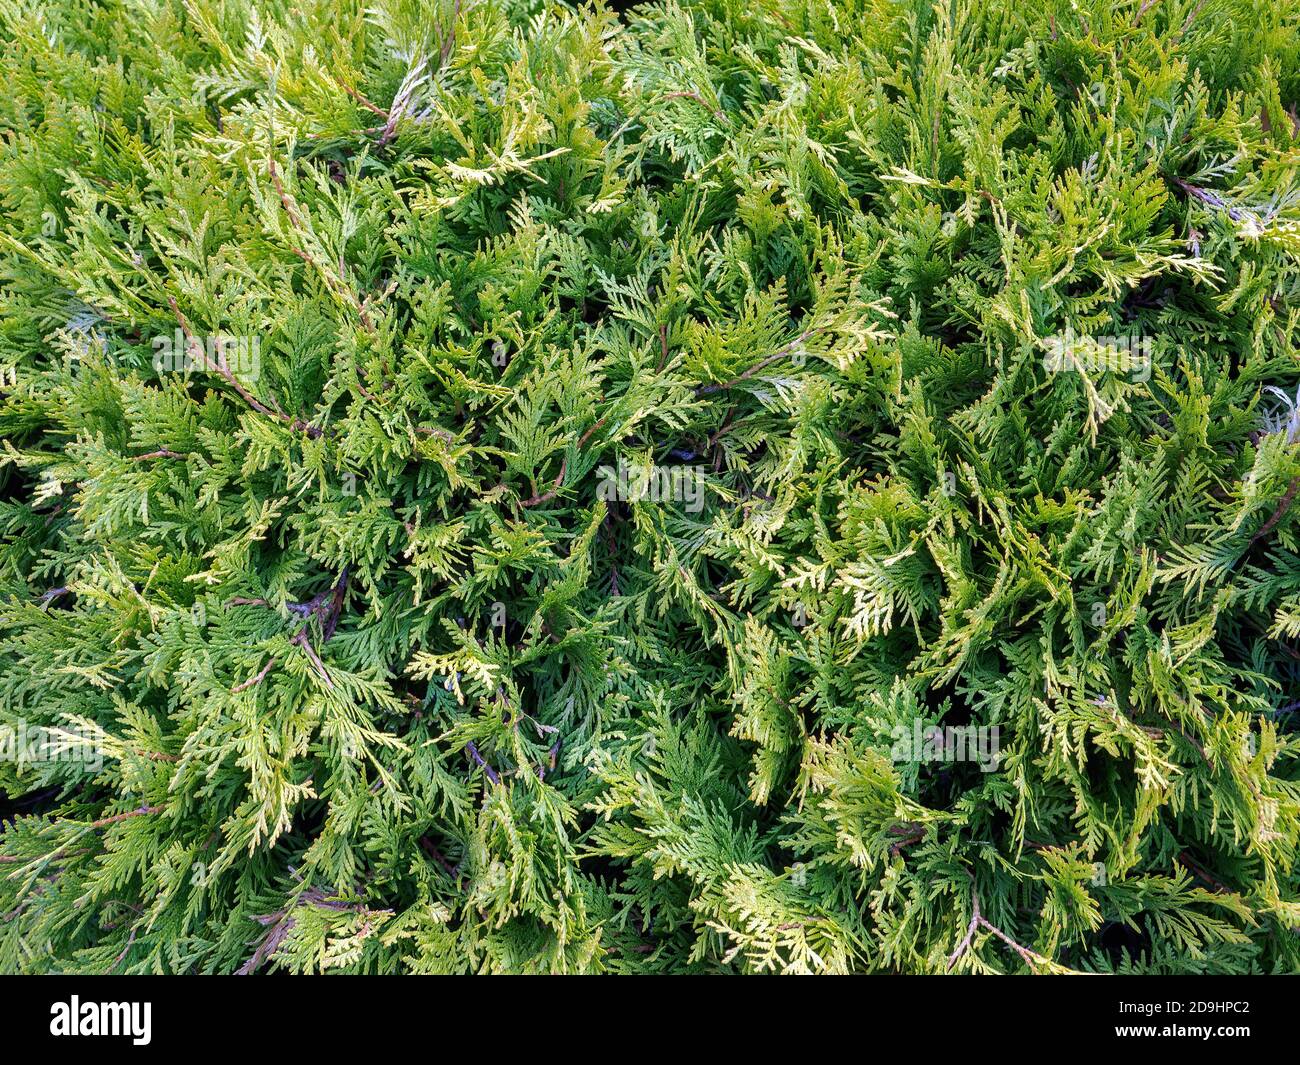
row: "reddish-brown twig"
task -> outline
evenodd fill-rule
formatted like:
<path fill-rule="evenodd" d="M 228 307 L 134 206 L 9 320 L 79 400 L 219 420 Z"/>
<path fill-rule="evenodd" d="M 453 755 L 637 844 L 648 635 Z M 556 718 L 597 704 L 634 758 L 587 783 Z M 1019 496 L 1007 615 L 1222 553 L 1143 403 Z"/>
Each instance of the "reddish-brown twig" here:
<path fill-rule="evenodd" d="M 1024 961 L 1032 967 L 1037 964 L 1050 965 L 1050 961 L 1037 953 L 1020 945 L 982 916 L 977 892 L 972 877 L 971 894 L 972 916 L 964 937 L 948 960 L 947 970 L 951 971 L 955 964 L 970 947 L 977 930 L 982 929 L 996 936 L 1018 953 Z"/>
<path fill-rule="evenodd" d="M 598 431 L 608 420 L 609 414 L 602 417 L 587 430 L 579 440 L 577 446 L 579 449 L 583 447 L 594 433 Z"/>
<path fill-rule="evenodd" d="M 794 340 L 773 354 L 764 358 L 737 376 L 726 382 L 701 386 L 696 389 L 696 395 L 701 396 L 729 389 L 751 377 L 767 366 L 788 356 L 815 331 L 810 329 L 803 332 Z"/>
<path fill-rule="evenodd" d="M 440 68 L 445 68 L 455 45 L 456 39 L 456 23 L 460 16 L 462 0 L 455 0 L 454 8 L 449 31 L 446 37 L 441 40 L 440 49 Z"/>
<path fill-rule="evenodd" d="M 551 489 L 542 494 L 535 494 L 528 499 L 520 502 L 521 507 L 529 507 L 541 504 L 555 498 L 563 484 L 567 466 L 567 457 L 562 461 L 559 473 L 555 479 Z"/>
<path fill-rule="evenodd" d="M 389 112 L 379 107 L 369 100 L 366 96 L 344 82 L 339 77 L 334 77 L 334 82 L 363 107 L 371 112 L 381 116 L 387 120 L 389 116 Z"/>
<path fill-rule="evenodd" d="M 1252 545 L 1269 534 L 1272 530 L 1285 515 L 1291 506 L 1300 490 L 1300 476 L 1293 478 L 1270 518 L 1265 523 L 1255 534 L 1250 541 Z"/>
<path fill-rule="evenodd" d="M 174 763 L 179 761 L 179 756 L 158 752 L 147 751 L 139 748 L 132 748 L 133 752 L 151 761 L 158 761 Z"/>
<path fill-rule="evenodd" d="M 689 90 L 671 92 L 664 94 L 663 99 L 667 100 L 679 98 L 691 99 L 714 114 L 718 119 L 725 120 L 726 116 L 724 111 L 709 104 L 698 91 Z"/>
<path fill-rule="evenodd" d="M 291 245 L 291 250 L 319 272 L 327 288 L 356 311 L 363 327 L 367 333 L 374 333 L 374 326 L 367 312 L 366 305 L 354 292 L 344 276 L 341 258 L 337 274 L 319 263 L 314 257 L 301 248 Z M 268 159 L 269 172 L 281 203 L 295 230 L 306 237 L 309 233 L 296 208 L 286 192 L 273 159 Z"/>
<path fill-rule="evenodd" d="M 444 870 L 456 885 L 457 889 L 461 889 L 463 879 L 458 867 L 454 867 L 450 863 L 435 845 L 431 842 L 427 836 L 422 836 L 419 841 L 421 845 L 426 851 Z"/>
<path fill-rule="evenodd" d="M 1207 883 L 1218 892 L 1225 894 L 1231 894 L 1230 889 L 1212 876 L 1205 870 L 1189 859 L 1185 853 L 1180 853 L 1176 860 L 1195 876 Z"/>
<path fill-rule="evenodd" d="M 926 834 L 926 827 L 913 824 L 903 826 L 893 826 L 888 830 L 891 834 L 902 837 L 889 847 L 891 855 L 897 857 L 903 848 L 914 844 L 923 840 Z"/>
<path fill-rule="evenodd" d="M 87 827 L 91 829 L 97 829 L 132 818 L 139 816 L 154 814 L 162 811 L 162 806 L 146 806 L 133 810 L 103 818 L 90 823 Z"/>
<path fill-rule="evenodd" d="M 187 345 L 192 352 L 196 352 L 201 356 L 204 366 L 223 377 L 246 403 L 258 412 L 286 423 L 314 438 L 322 436 L 322 430 L 278 410 L 274 410 L 266 406 L 249 392 L 223 362 L 210 360 L 201 342 L 195 337 L 185 316 L 180 310 L 175 298 L 169 295 L 168 300 L 185 336 Z"/>
<path fill-rule="evenodd" d="M 231 689 L 232 693 L 239 693 L 259 684 L 263 681 L 275 664 L 276 658 L 273 656 L 268 659 L 265 665 L 259 673 Z"/>
<path fill-rule="evenodd" d="M 1190 28 L 1193 22 L 1205 4 L 1207 0 L 1201 0 L 1187 17 L 1181 28 L 1174 37 L 1174 41 L 1180 41 Z"/>

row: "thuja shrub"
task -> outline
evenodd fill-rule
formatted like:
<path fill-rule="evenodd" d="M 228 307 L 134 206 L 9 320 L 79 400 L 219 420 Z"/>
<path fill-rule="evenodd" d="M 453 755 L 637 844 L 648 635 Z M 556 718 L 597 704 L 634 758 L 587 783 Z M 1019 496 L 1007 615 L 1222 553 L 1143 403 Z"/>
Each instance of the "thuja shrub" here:
<path fill-rule="evenodd" d="M 1300 118 L 1300 15 L 1288 0 L 944 0 L 671 0 L 620 11 L 541 0 L 1 0 L 0 196 L 0 488 L 0 969 L 47 972 L 1279 972 L 1300 968 L 1298 711 L 1300 702 Z"/>

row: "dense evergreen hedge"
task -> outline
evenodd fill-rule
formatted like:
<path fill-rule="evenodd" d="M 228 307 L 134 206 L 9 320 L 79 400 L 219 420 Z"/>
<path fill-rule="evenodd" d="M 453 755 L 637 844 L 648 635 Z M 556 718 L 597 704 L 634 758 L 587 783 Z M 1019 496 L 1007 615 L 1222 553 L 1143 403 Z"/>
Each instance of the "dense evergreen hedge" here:
<path fill-rule="evenodd" d="M 694 0 L 615 10 L 533 0 L 0 0 L 0 197 L 0 795 L 0 970 L 85 972 L 392 971 L 1268 972 L 1297 969 L 1300 655 L 1300 160 L 1300 15 L 1291 0 Z"/>

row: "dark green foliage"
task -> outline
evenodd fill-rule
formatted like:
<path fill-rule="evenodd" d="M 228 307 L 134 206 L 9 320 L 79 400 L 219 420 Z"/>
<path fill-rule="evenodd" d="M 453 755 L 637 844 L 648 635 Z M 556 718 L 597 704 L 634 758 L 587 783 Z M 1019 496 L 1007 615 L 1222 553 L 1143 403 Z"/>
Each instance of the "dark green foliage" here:
<path fill-rule="evenodd" d="M 0 970 L 85 972 L 1293 971 L 1300 967 L 1300 790 L 1295 722 L 1300 699 L 1300 358 L 1300 14 L 1289 0 L 951 0 L 701 0 L 614 11 L 530 0 L 1 0 L 0 197 L 0 727 L 47 740 L 42 756 L 0 762 Z M 996 759 L 936 762 L 898 748 L 933 725 L 996 737 Z M 677 471 L 670 498 L 608 498 L 619 464 Z M 1101 365 L 1095 337 L 1141 338 L 1136 365 Z"/>

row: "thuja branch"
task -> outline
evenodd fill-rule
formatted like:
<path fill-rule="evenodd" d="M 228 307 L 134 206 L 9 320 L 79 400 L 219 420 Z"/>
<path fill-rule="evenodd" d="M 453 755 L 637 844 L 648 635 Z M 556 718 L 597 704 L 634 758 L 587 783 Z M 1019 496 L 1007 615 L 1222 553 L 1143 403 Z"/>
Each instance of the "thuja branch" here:
<path fill-rule="evenodd" d="M 533 495 L 518 504 L 522 507 L 530 507 L 542 504 L 556 498 L 564 483 L 567 470 L 567 455 L 562 461 L 559 471 L 550 489 L 543 493 L 535 491 Z M 590 439 L 608 420 L 609 415 L 607 413 L 583 433 L 582 437 L 577 442 L 577 449 L 582 449 Z"/>
<path fill-rule="evenodd" d="M 152 815 L 162 812 L 164 807 L 160 805 L 144 805 L 135 809 L 113 815 L 103 817 L 87 823 L 63 822 L 76 825 L 78 830 L 73 837 L 46 855 L 35 860 L 38 864 L 37 873 L 51 863 L 68 856 L 68 848 L 85 836 L 100 829 L 138 817 Z"/>
<path fill-rule="evenodd" d="M 182 459 L 187 456 L 167 449 L 159 449 L 157 450 L 145 453 L 139 455 L 131 456 L 131 461 L 142 461 L 148 459 L 159 458 Z"/>
<path fill-rule="evenodd" d="M 262 414 L 280 420 L 316 439 L 322 435 L 322 430 L 276 409 L 269 408 L 249 392 L 223 361 L 215 361 L 209 358 L 204 345 L 195 336 L 186 317 L 180 310 L 175 298 L 169 295 L 168 300 L 172 310 L 181 328 L 190 352 L 200 356 L 205 367 L 221 376 L 252 409 Z"/>
<path fill-rule="evenodd" d="M 325 685 L 332 690 L 334 686 L 327 669 L 310 641 L 309 633 L 310 623 L 313 618 L 318 619 L 324 643 L 334 635 L 342 610 L 349 581 L 349 567 L 345 564 L 331 589 L 319 593 L 306 603 L 286 603 L 289 610 L 306 619 L 302 627 L 288 642 L 302 650 Z M 276 664 L 276 658 L 272 656 L 257 674 L 232 688 L 232 694 L 240 693 L 262 683 Z M 236 597 L 229 601 L 231 605 L 248 605 L 271 606 L 265 599 L 258 598 Z"/>
<path fill-rule="evenodd" d="M 479 767 L 483 769 L 484 773 L 493 784 L 499 784 L 501 780 L 499 773 L 483 758 L 475 744 L 471 741 L 466 744 L 466 749 L 473 760 Z"/>
<path fill-rule="evenodd" d="M 90 823 L 87 827 L 91 829 L 98 829 L 136 817 L 159 813 L 164 807 L 155 805 L 147 805 L 133 810 L 99 819 Z"/>
<path fill-rule="evenodd" d="M 270 656 L 263 668 L 255 675 L 247 680 L 237 685 L 231 689 L 233 694 L 237 694 L 246 690 L 259 684 L 264 680 L 276 663 L 276 657 Z"/>
<path fill-rule="evenodd" d="M 376 105 L 356 89 L 346 83 L 338 77 L 333 77 L 334 82 L 363 107 L 373 113 L 382 117 L 386 120 L 389 118 L 389 112 Z"/>
<path fill-rule="evenodd" d="M 683 98 L 693 101 L 712 113 L 716 117 L 721 120 L 725 120 L 726 116 L 724 111 L 708 103 L 701 93 L 695 90 L 679 90 L 664 94 L 663 99 L 667 100 Z"/>
<path fill-rule="evenodd" d="M 1270 517 L 1253 536 L 1251 541 L 1252 545 L 1267 536 L 1276 526 L 1287 513 L 1300 490 L 1300 475 L 1292 479 L 1286 491 L 1279 501 L 1274 511 Z"/>
<path fill-rule="evenodd" d="M 981 913 L 979 898 L 972 877 L 971 892 L 971 918 L 963 938 L 948 960 L 947 968 L 950 972 L 961 957 L 971 948 L 976 932 L 982 929 L 997 937 L 1014 950 L 1031 968 L 1035 966 L 1053 966 L 1050 960 L 1021 945 L 987 920 Z"/>
<path fill-rule="evenodd" d="M 369 316 L 366 303 L 356 295 L 345 277 L 341 256 L 337 272 L 319 263 L 316 258 L 299 246 L 291 245 L 291 250 L 303 260 L 318 271 L 327 288 L 339 299 L 353 308 L 366 332 L 373 334 L 376 328 Z M 268 159 L 269 173 L 281 204 L 295 230 L 304 238 L 310 235 L 298 211 L 288 195 L 280 178 L 274 159 Z"/>
<path fill-rule="evenodd" d="M 796 351 L 799 346 L 817 331 L 812 329 L 806 330 L 788 344 L 776 352 L 766 357 L 729 381 L 701 386 L 695 390 L 698 397 L 730 389 L 750 378 L 768 366 L 787 357 Z"/>
<path fill-rule="evenodd" d="M 529 507 L 541 504 L 555 498 L 563 484 L 567 467 L 567 457 L 562 460 L 559 472 L 552 485 L 551 489 L 544 493 L 536 493 L 527 499 L 520 501 L 520 506 Z"/>

